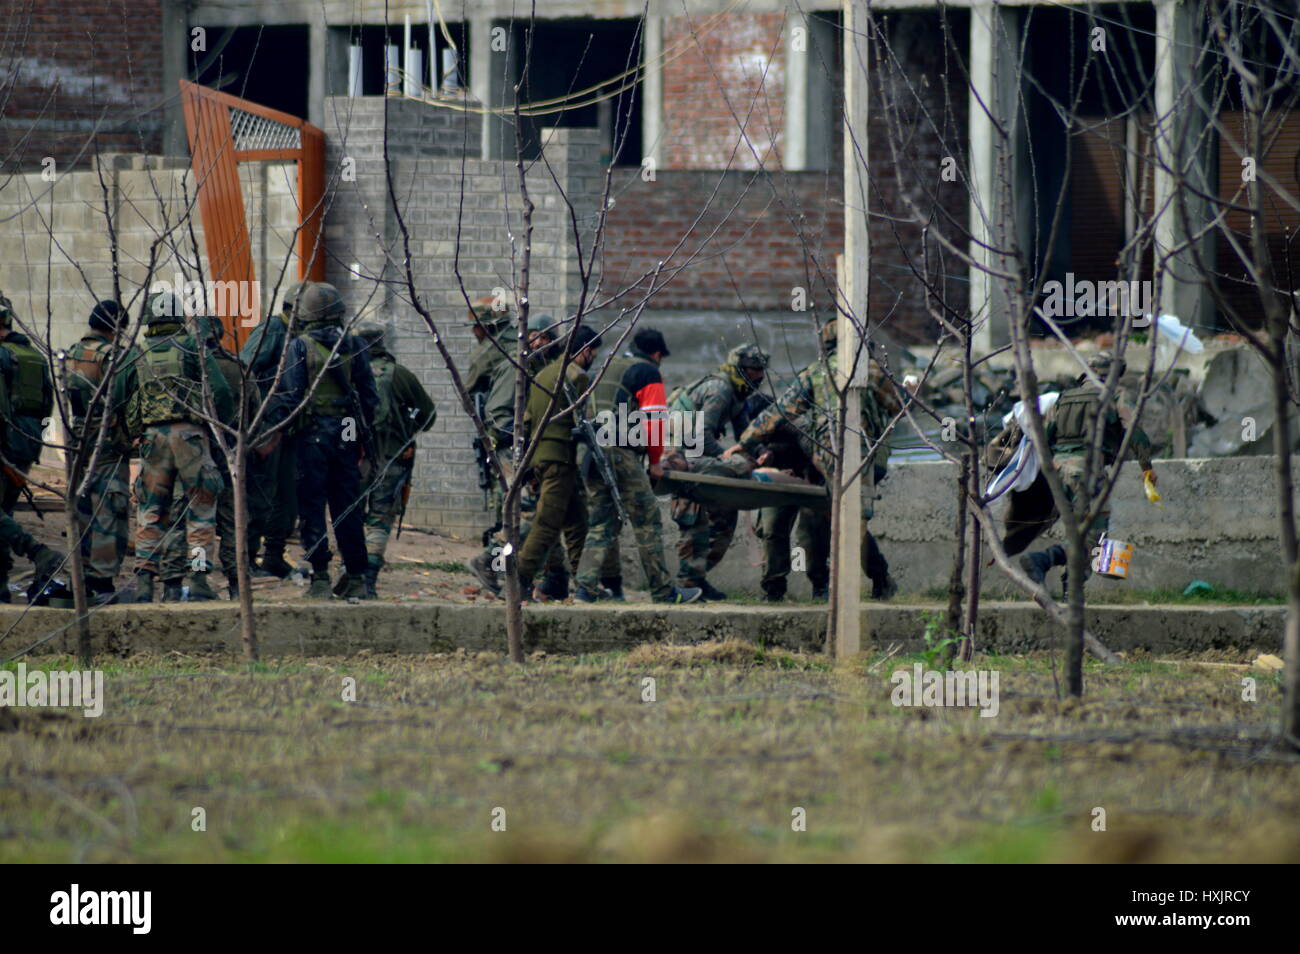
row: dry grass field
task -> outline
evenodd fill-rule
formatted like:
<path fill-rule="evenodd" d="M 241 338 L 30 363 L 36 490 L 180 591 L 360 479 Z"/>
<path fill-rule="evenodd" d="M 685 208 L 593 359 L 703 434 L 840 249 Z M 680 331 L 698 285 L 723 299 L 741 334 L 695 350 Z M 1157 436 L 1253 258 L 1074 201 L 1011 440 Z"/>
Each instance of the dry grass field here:
<path fill-rule="evenodd" d="M 837 672 L 824 660 L 732 643 L 689 647 L 650 646 L 600 657 L 535 658 L 520 668 L 493 654 L 282 659 L 250 668 L 235 657 L 136 656 L 105 660 L 106 704 L 101 718 L 24 708 L 0 713 L 0 861 L 180 862 L 568 860 L 951 861 L 1300 861 L 1300 761 L 1271 743 L 1281 695 L 1276 675 L 1225 665 L 1247 659 L 1130 660 L 1118 668 L 1089 663 L 1085 701 L 1058 701 L 1049 657 L 978 657 L 977 665 L 1001 673 L 998 716 L 981 719 L 978 710 L 899 708 L 890 703 L 890 674 L 919 657 L 874 658 Z M 1242 676 L 1258 678 L 1258 702 L 1242 701 Z M 73 661 L 48 657 L 28 664 L 63 668 Z M 1105 809 L 1106 831 L 1093 831 L 1096 808 Z M 206 830 L 196 831 L 195 809 L 202 809 Z"/>

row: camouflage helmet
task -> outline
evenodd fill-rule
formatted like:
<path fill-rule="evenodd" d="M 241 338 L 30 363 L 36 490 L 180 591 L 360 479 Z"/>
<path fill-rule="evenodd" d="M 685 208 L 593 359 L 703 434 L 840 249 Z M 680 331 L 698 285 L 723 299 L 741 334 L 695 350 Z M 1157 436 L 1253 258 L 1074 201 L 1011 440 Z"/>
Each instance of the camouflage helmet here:
<path fill-rule="evenodd" d="M 771 357 L 755 344 L 744 344 L 734 348 L 727 354 L 724 365 L 741 369 L 752 369 L 765 370 Z"/>
<path fill-rule="evenodd" d="M 554 337 L 553 327 L 555 323 L 553 318 L 548 314 L 539 314 L 529 318 L 528 328 L 529 334 L 540 333 L 546 333 Z"/>
<path fill-rule="evenodd" d="M 0 326 L 7 327 L 13 322 L 14 314 L 12 303 L 8 297 L 0 290 Z"/>
<path fill-rule="evenodd" d="M 496 296 L 485 296 L 473 304 L 468 319 L 468 324 L 479 326 L 489 333 L 493 333 L 501 329 L 511 319 L 513 310 L 509 303 L 500 303 Z"/>
<path fill-rule="evenodd" d="M 292 317 L 303 293 L 315 283 L 305 280 L 291 283 L 285 288 L 282 299 L 281 311 L 284 315 Z"/>
<path fill-rule="evenodd" d="M 1088 359 L 1088 368 L 1100 378 L 1106 379 L 1117 359 L 1110 350 L 1102 350 Z M 1126 371 L 1126 363 L 1122 360 L 1118 360 L 1119 367 L 1118 376 L 1122 377 Z"/>
<path fill-rule="evenodd" d="M 303 323 L 323 322 L 328 323 L 342 323 L 346 310 L 341 294 L 333 284 L 312 282 L 298 296 L 293 318 Z"/>
<path fill-rule="evenodd" d="M 143 317 L 145 324 L 149 326 L 165 323 L 176 323 L 183 322 L 185 315 L 184 305 L 181 296 L 169 291 L 162 291 L 149 294 L 145 301 Z"/>

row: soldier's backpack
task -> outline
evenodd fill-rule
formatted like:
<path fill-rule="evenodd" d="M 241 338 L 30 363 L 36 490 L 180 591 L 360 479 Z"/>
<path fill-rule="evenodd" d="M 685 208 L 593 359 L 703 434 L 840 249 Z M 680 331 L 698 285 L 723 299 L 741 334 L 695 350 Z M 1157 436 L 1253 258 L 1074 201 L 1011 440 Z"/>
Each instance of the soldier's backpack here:
<path fill-rule="evenodd" d="M 202 423 L 198 409 L 201 402 L 201 383 L 187 374 L 185 368 L 185 349 L 176 337 L 168 336 L 151 341 L 136 360 L 137 387 L 128 400 L 126 411 L 126 427 L 132 438 L 140 438 L 146 427 L 178 422 Z"/>
<path fill-rule="evenodd" d="M 307 409 L 307 415 L 313 417 L 337 417 L 345 415 L 351 407 L 351 355 L 345 355 L 341 349 L 331 356 L 331 348 L 310 335 L 300 335 L 306 346 L 307 385 L 308 389 L 320 378 Z M 321 368 L 327 368 L 327 373 L 321 375 Z"/>
<path fill-rule="evenodd" d="M 413 419 L 414 409 L 401 403 L 397 398 L 395 384 L 397 365 L 396 361 L 385 356 L 371 359 L 371 367 L 379 399 L 373 424 L 373 431 L 382 447 L 404 448 L 418 431 L 420 422 Z"/>
<path fill-rule="evenodd" d="M 8 382 L 12 412 L 15 416 L 41 419 L 48 416 L 52 409 L 52 393 L 47 365 L 44 356 L 28 343 L 15 341 L 11 336 L 0 344 L 12 357 L 12 373 Z"/>
<path fill-rule="evenodd" d="M 106 364 L 110 359 L 113 348 L 113 342 L 97 338 L 83 339 L 69 348 L 67 353 L 69 396 L 73 418 L 72 425 L 75 435 L 82 436 L 87 425 L 97 427 L 103 408 L 108 403 L 110 395 L 107 387 L 100 396 L 100 404 L 91 420 L 87 420 L 96 391 L 102 382 Z M 110 440 L 120 437 L 110 430 Z"/>

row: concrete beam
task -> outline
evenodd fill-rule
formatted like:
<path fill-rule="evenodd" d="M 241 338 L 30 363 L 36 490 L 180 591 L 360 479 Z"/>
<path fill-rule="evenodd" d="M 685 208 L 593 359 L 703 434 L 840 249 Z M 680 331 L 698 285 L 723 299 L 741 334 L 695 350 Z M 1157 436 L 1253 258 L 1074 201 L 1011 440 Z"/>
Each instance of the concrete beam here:
<path fill-rule="evenodd" d="M 825 607 L 762 607 L 731 604 L 677 607 L 632 604 L 620 606 L 535 606 L 525 609 L 525 650 L 553 653 L 590 653 L 628 650 L 646 643 L 688 644 L 737 638 L 767 647 L 818 653 L 823 648 L 826 619 Z M 257 605 L 255 612 L 263 655 L 351 655 L 361 651 L 407 653 L 470 651 L 504 653 L 504 609 L 501 604 L 347 604 L 321 602 Z M 1285 618 L 1285 607 L 1088 606 L 1085 617 L 1089 629 L 1111 650 L 1160 653 L 1223 650 L 1278 652 Z M 237 608 L 228 602 L 104 608 L 93 615 L 92 636 L 96 653 L 240 652 Z M 1006 654 L 1048 650 L 1058 645 L 1059 633 L 1034 603 L 983 603 L 975 643 L 979 651 Z M 864 604 L 862 649 L 881 653 L 896 644 L 903 653 L 924 649 L 925 617 L 942 611 L 941 604 Z M 65 630 L 33 651 L 37 654 L 76 652 L 76 637 L 71 610 L 5 608 L 0 619 L 15 646 L 31 646 L 60 627 Z"/>
<path fill-rule="evenodd" d="M 1190 249 L 1176 252 L 1212 218 L 1209 203 L 1179 185 L 1184 181 L 1209 194 L 1217 194 L 1217 176 L 1212 169 L 1217 140 L 1211 123 L 1198 104 L 1198 92 L 1203 79 L 1198 73 L 1196 60 L 1200 52 L 1201 0 L 1156 0 L 1155 81 L 1156 124 L 1155 143 L 1159 159 L 1154 174 L 1155 244 L 1156 262 L 1168 261 L 1160 290 L 1159 311 L 1177 315 L 1184 323 L 1193 327 L 1213 324 L 1214 308 L 1212 296 L 1195 263 L 1195 253 Z M 1211 231 L 1198 240 L 1201 259 L 1210 270 L 1214 267 L 1216 233 Z"/>
<path fill-rule="evenodd" d="M 165 155 L 188 156 L 188 144 L 179 96 L 179 80 L 188 78 L 186 55 L 190 40 L 186 4 L 180 0 L 166 0 L 161 9 L 162 81 L 161 97 L 165 104 L 161 147 Z"/>
<path fill-rule="evenodd" d="M 655 170 L 662 166 L 664 153 L 663 90 L 662 64 L 660 60 L 663 53 L 663 18 L 654 16 L 645 18 L 644 28 L 643 61 L 646 65 L 645 75 L 642 85 L 642 158 L 651 160 Z"/>
<path fill-rule="evenodd" d="M 977 351 L 987 351 L 1009 342 L 1007 282 L 989 276 L 988 269 L 1004 274 L 1014 270 L 1015 264 L 1006 253 L 1033 224 L 1021 221 L 1015 202 L 1023 176 L 1022 157 L 1026 135 L 1021 108 L 1022 65 L 1020 58 L 1021 12 L 986 1 L 971 5 L 969 46 L 970 84 L 968 119 L 970 206 L 970 309 L 979 325 L 975 343 Z"/>
<path fill-rule="evenodd" d="M 831 73 L 835 59 L 836 30 L 828 20 L 797 11 L 789 15 L 785 36 L 786 69 L 784 149 L 783 167 L 790 171 L 808 170 L 825 171 L 830 168 L 833 135 L 837 113 L 833 99 L 833 85 Z"/>

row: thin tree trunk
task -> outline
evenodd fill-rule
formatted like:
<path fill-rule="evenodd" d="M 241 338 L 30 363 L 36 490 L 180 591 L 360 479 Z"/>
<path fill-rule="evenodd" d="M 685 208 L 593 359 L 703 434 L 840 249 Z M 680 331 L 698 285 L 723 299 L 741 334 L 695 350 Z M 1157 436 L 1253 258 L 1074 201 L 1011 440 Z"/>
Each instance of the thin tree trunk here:
<path fill-rule="evenodd" d="M 1085 528 L 1081 534 L 1082 540 L 1077 541 L 1071 540 L 1068 550 L 1068 569 L 1069 573 L 1065 667 L 1067 690 L 1071 696 L 1078 698 L 1083 695 L 1084 631 L 1085 627 L 1084 598 L 1085 575 L 1090 556 L 1086 546 L 1087 536 Z"/>
<path fill-rule="evenodd" d="M 971 450 L 962 455 L 960 476 L 957 485 L 957 514 L 955 531 L 956 541 L 948 592 L 949 598 L 945 631 L 954 634 L 961 632 L 963 599 L 964 595 L 963 579 L 964 563 L 966 556 L 967 497 L 971 459 Z M 956 643 L 949 643 L 944 650 L 944 660 L 949 668 L 957 651 Z"/>
<path fill-rule="evenodd" d="M 84 566 L 80 545 L 81 531 L 77 514 L 76 479 L 74 463 L 70 460 L 65 472 L 67 482 L 64 503 L 64 513 L 68 541 L 67 564 L 70 568 L 71 584 L 76 615 L 78 654 L 82 665 L 88 669 L 93 661 L 93 650 L 88 615 L 89 610 L 86 588 Z M 69 446 L 68 457 L 74 457 Z"/>
<path fill-rule="evenodd" d="M 245 656 L 250 662 L 258 660 L 259 652 L 249 570 L 248 539 L 248 511 L 246 494 L 247 476 L 247 447 L 245 430 L 242 424 L 237 430 L 235 449 L 229 454 L 228 466 L 231 473 L 236 543 L 235 556 L 241 636 Z"/>
<path fill-rule="evenodd" d="M 504 589 L 506 626 L 509 658 L 516 663 L 524 663 L 523 639 L 524 623 L 521 603 L 522 597 L 521 581 L 518 573 L 520 513 L 519 501 L 520 475 L 516 474 L 511 487 L 505 498 L 503 520 L 505 527 L 508 550 L 504 559 Z"/>
<path fill-rule="evenodd" d="M 962 628 L 963 637 L 962 655 L 963 661 L 972 661 L 979 609 L 981 577 L 982 545 L 982 527 L 973 512 L 970 517 L 971 523 L 968 545 L 970 551 L 967 559 L 966 612 Z M 968 491 L 971 499 L 978 501 L 982 494 L 977 456 L 973 459 L 969 477 Z"/>

